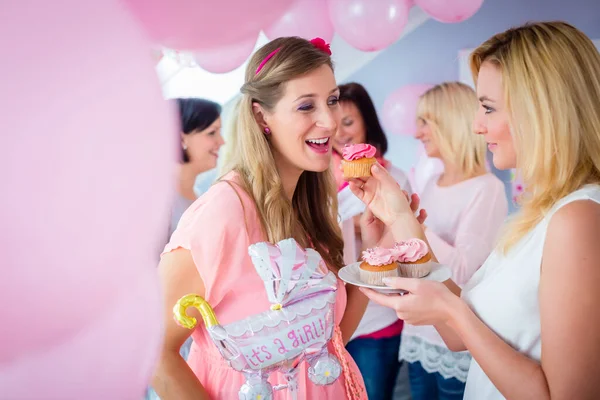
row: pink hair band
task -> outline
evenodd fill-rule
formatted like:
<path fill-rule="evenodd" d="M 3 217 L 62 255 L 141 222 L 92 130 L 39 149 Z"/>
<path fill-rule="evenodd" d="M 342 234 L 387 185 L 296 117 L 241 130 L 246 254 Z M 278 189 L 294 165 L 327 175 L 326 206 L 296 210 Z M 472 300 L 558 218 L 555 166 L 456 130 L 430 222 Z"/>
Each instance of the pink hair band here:
<path fill-rule="evenodd" d="M 264 58 L 257 68 L 255 74 L 255 75 L 258 74 L 267 62 L 280 51 L 281 48 L 277 48 Z"/>

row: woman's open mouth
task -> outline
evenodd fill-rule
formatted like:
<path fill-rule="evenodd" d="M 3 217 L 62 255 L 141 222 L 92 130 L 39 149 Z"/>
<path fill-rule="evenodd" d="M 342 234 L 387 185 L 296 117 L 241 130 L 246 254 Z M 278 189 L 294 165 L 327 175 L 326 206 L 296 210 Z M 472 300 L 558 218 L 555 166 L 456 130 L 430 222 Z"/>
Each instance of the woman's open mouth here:
<path fill-rule="evenodd" d="M 330 138 L 328 137 L 324 137 L 326 138 L 312 139 L 306 140 L 305 142 L 311 149 L 317 153 L 322 154 L 326 153 L 329 151 L 330 147 L 329 142 L 330 142 Z"/>

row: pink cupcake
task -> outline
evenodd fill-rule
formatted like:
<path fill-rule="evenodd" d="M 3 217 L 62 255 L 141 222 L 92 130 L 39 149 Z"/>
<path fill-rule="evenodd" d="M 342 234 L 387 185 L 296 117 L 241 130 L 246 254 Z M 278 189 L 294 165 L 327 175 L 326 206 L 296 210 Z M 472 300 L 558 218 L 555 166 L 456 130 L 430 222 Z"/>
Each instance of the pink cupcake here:
<path fill-rule="evenodd" d="M 393 250 L 377 247 L 368 249 L 362 253 L 363 262 L 359 266 L 360 280 L 368 284 L 383 286 L 383 278 L 390 277 L 394 277 L 398 276 L 398 267 Z"/>
<path fill-rule="evenodd" d="M 413 278 L 421 278 L 427 276 L 431 271 L 432 266 L 431 257 L 428 246 L 424 241 L 415 238 L 396 243 L 393 250 L 395 259 L 398 261 L 399 276 Z"/>
<path fill-rule="evenodd" d="M 346 145 L 343 150 L 342 155 L 343 159 L 342 160 L 343 175 L 345 179 L 365 177 L 371 176 L 371 167 L 376 161 L 375 154 L 376 156 L 376 148 L 368 144 L 357 144 L 353 145 Z"/>

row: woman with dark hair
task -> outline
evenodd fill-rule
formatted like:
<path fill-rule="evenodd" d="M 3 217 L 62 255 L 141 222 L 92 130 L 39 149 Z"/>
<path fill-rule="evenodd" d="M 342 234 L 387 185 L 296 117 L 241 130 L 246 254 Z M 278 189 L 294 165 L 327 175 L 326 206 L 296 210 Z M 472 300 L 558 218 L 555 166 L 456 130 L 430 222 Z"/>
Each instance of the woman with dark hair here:
<path fill-rule="evenodd" d="M 380 164 L 386 168 L 402 188 L 410 194 L 411 188 L 406 175 L 383 157 L 388 147 L 387 139 L 379 121 L 375 107 L 368 93 L 363 86 L 357 83 L 340 84 L 341 121 L 333 141 L 334 155 L 334 170 L 339 189 L 340 209 L 353 209 L 342 217 L 342 228 L 344 240 L 344 258 L 347 263 L 356 261 L 361 251 L 368 247 L 377 246 L 360 229 L 360 215 L 364 210 L 364 205 L 343 207 L 345 203 L 360 203 L 345 185 L 339 166 L 343 147 L 348 144 L 367 143 L 375 147 L 378 151 L 376 156 Z M 370 302 L 364 315 L 347 348 L 357 364 L 363 376 L 369 400 L 392 399 L 393 391 L 400 366 L 398 359 L 398 352 L 403 324 L 398 318 L 393 310 Z M 354 214 L 354 218 L 348 218 Z M 418 201 L 414 204 L 418 206 Z"/>
<path fill-rule="evenodd" d="M 410 191 L 409 181 L 404 172 L 394 166 L 388 161 L 383 158 L 388 149 L 388 142 L 384 131 L 379 120 L 373 101 L 364 87 L 357 83 L 347 83 L 340 86 L 341 121 L 333 141 L 334 157 L 336 182 L 341 186 L 345 186 L 341 171 L 337 166 L 339 166 L 343 147 L 348 144 L 367 143 L 377 148 L 377 155 L 378 160 L 398 182 L 404 190 Z"/>
<path fill-rule="evenodd" d="M 180 120 L 181 156 L 177 192 L 172 205 L 169 233 L 169 238 L 175 230 L 182 215 L 187 209 L 198 197 L 194 190 L 194 184 L 198 175 L 216 168 L 219 149 L 225 143 L 221 134 L 221 106 L 214 102 L 200 98 L 179 98 L 175 100 Z M 180 347 L 180 355 L 187 360 L 191 347 L 192 339 L 191 337 Z M 146 393 L 146 400 L 156 400 L 160 398 L 153 389 L 149 388 Z"/>
<path fill-rule="evenodd" d="M 194 188 L 194 184 L 198 175 L 215 168 L 217 164 L 219 148 L 225 143 L 221 134 L 221 106 L 214 102 L 199 98 L 176 98 L 181 124 L 181 152 L 182 152 L 177 195 L 173 205 L 170 230 L 170 234 L 174 231 L 182 214 L 197 198 Z"/>

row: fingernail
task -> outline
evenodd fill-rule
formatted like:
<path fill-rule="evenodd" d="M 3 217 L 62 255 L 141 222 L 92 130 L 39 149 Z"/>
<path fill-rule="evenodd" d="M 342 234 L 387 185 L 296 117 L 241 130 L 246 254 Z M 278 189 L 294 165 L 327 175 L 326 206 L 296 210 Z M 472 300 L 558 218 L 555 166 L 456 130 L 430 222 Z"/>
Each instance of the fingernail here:
<path fill-rule="evenodd" d="M 393 281 L 389 278 L 383 278 L 382 281 L 386 286 L 390 286 L 388 285 Z"/>
<path fill-rule="evenodd" d="M 379 172 L 379 167 L 375 164 L 373 167 L 373 172 Z"/>

